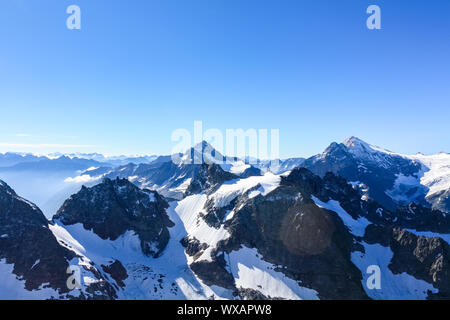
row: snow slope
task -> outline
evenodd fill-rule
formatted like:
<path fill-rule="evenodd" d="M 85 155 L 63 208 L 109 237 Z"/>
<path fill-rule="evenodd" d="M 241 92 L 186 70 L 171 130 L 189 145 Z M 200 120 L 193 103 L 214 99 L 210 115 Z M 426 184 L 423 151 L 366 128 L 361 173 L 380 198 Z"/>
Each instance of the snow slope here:
<path fill-rule="evenodd" d="M 431 155 L 424 155 L 419 153 L 414 155 L 408 155 L 392 152 L 387 150 L 367 143 L 355 137 L 352 137 L 343 142 L 348 149 L 356 158 L 375 163 L 379 166 L 385 168 L 389 168 L 393 159 L 398 158 L 402 158 L 421 165 L 421 169 L 417 175 L 404 175 L 399 173 L 392 189 L 386 190 L 386 194 L 390 196 L 394 200 L 405 203 L 416 201 L 421 195 L 427 198 L 445 191 L 450 190 L 450 154 L 446 153 L 442 153 Z"/>
<path fill-rule="evenodd" d="M 423 175 L 420 179 L 420 184 L 427 187 L 429 189 L 427 195 L 430 196 L 439 192 L 444 191 L 450 189 L 450 154 L 444 153 L 440 153 L 435 155 L 425 155 L 419 154 L 406 156 L 407 158 L 418 161 L 424 166 Z"/>
<path fill-rule="evenodd" d="M 405 273 L 399 274 L 393 274 L 389 267 L 393 254 L 389 247 L 385 247 L 379 244 L 369 244 L 361 242 L 364 248 L 364 252 L 357 251 L 353 251 L 351 255 L 351 260 L 360 270 L 363 276 L 362 284 L 368 296 L 374 299 L 390 300 L 394 299 L 407 300 L 427 299 L 428 291 L 437 292 L 433 285 Z M 319 207 L 336 212 L 346 226 L 353 235 L 360 237 L 364 236 L 366 227 L 371 223 L 365 218 L 354 219 L 341 207 L 338 201 L 332 200 L 325 203 L 313 196 L 313 200 Z M 376 266 L 380 268 L 381 273 L 381 289 L 370 289 L 367 285 L 367 280 L 372 273 L 367 272 L 369 266 Z"/>
<path fill-rule="evenodd" d="M 70 226 L 64 226 L 58 223 L 50 228 L 59 242 L 77 253 L 80 257 L 74 264 L 82 265 L 86 263 L 91 263 L 108 279 L 107 274 L 102 271 L 101 265 L 109 265 L 116 260 L 120 261 L 127 271 L 128 276 L 124 281 L 125 287 L 118 289 L 118 298 L 126 300 L 145 299 L 143 300 L 180 299 L 206 299 L 212 297 L 218 299 L 231 298 L 231 292 L 223 288 L 206 286 L 197 278 L 189 268 L 188 261 L 180 241 L 186 234 L 184 227 L 174 209 L 174 202 L 168 210 L 170 218 L 177 222 L 173 228 L 169 229 L 171 238 L 163 254 L 158 258 L 146 257 L 142 252 L 138 236 L 133 232 L 129 231 L 114 241 L 102 239 L 91 231 L 85 230 L 81 224 Z M 83 275 L 84 282 L 88 279 L 88 275 Z"/>
<path fill-rule="evenodd" d="M 410 275 L 405 273 L 397 274 L 393 274 L 389 267 L 393 254 L 390 248 L 377 244 L 372 245 L 362 242 L 365 253 L 357 251 L 352 252 L 351 260 L 361 271 L 363 277 L 362 284 L 368 296 L 374 299 L 391 300 L 422 300 L 427 298 L 429 290 L 435 293 L 439 291 L 430 284 L 425 281 L 417 279 Z M 369 289 L 367 285 L 367 280 L 372 274 L 367 268 L 374 265 L 380 267 L 381 283 L 381 289 Z"/>
<path fill-rule="evenodd" d="M 227 230 L 226 231 L 222 225 L 219 230 L 209 226 L 200 215 L 205 213 L 204 208 L 208 197 L 204 193 L 187 197 L 176 204 L 174 210 L 178 216 L 186 233 L 190 238 L 199 240 L 201 243 L 205 243 L 209 245 L 208 249 L 205 250 L 199 260 L 212 261 L 211 252 L 217 245 L 219 241 L 227 239 L 230 235 Z"/>
<path fill-rule="evenodd" d="M 0 273 L 1 277 L 0 296 L 0 300 L 42 300 L 56 298 L 56 299 L 60 296 L 59 293 L 51 288 L 45 288 L 45 284 L 40 287 L 39 290 L 35 290 L 31 291 L 25 289 L 25 282 L 17 277 L 13 272 L 14 266 L 10 264 L 6 264 L 5 260 L 3 258 L 0 262 Z"/>
<path fill-rule="evenodd" d="M 267 297 L 276 298 L 280 298 L 292 300 L 318 300 L 318 293 L 314 290 L 302 287 L 295 281 L 287 277 L 282 273 L 275 270 L 276 266 L 264 261 L 258 253 L 256 249 L 252 249 L 244 247 L 239 250 L 231 252 L 226 258 L 229 267 L 236 281 L 236 288 L 252 289 L 260 292 Z"/>

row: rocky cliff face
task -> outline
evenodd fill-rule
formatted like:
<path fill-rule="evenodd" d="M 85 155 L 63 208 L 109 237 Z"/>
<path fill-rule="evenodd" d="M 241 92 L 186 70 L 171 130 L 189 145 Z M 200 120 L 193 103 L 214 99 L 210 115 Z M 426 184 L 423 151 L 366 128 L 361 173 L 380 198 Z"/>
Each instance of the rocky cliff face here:
<path fill-rule="evenodd" d="M 158 256 L 164 249 L 169 239 L 168 227 L 173 225 L 166 213 L 168 204 L 156 191 L 142 190 L 127 180 L 118 178 L 114 180 L 105 179 L 99 184 L 91 188 L 83 187 L 79 192 L 68 199 L 54 217 L 54 221 L 59 221 L 64 225 L 82 224 L 85 229 L 91 230 L 103 239 L 115 240 L 127 231 L 134 231 L 140 238 L 142 251 L 147 255 Z"/>
<path fill-rule="evenodd" d="M 302 290 L 295 293 L 298 297 L 328 299 L 426 299 L 449 297 L 446 284 L 448 265 L 446 234 L 450 225 L 450 221 L 445 214 L 412 203 L 395 211 L 389 210 L 369 198 L 362 198 L 360 191 L 344 179 L 329 172 L 322 178 L 303 168 L 299 168 L 284 176 L 266 192 L 261 192 L 262 183 L 248 182 L 245 188 L 229 187 L 227 193 L 221 188 L 209 194 L 197 217 L 210 227 L 210 232 L 228 232 L 214 244 L 203 242 L 191 235 L 182 240 L 192 259 L 191 268 L 207 285 L 217 285 L 228 288 L 241 297 L 286 298 L 287 293 L 283 292 L 278 296 L 261 283 L 260 287 L 243 282 L 241 278 L 246 260 L 242 255 L 239 262 L 234 257 L 244 251 L 257 256 L 260 260 L 251 262 L 255 270 L 266 262 L 273 272 L 270 276 L 294 280 Z M 373 290 L 367 286 L 367 268 L 371 265 L 380 266 L 383 288 Z M 217 202 L 217 198 L 226 200 Z"/>
<path fill-rule="evenodd" d="M 396 274 L 406 273 L 433 285 L 438 291 L 434 293 L 430 291 L 428 294 L 428 299 L 440 299 L 444 298 L 448 299 L 450 295 L 450 257 L 449 244 L 441 238 L 434 236 L 429 237 L 419 236 L 400 228 L 389 226 L 369 225 L 366 230 L 364 241 L 370 244 L 379 243 L 384 246 L 392 248 L 393 256 L 389 268 Z"/>
<path fill-rule="evenodd" d="M 71 261 L 78 258 L 77 254 L 61 245 L 50 229 L 49 223 L 40 210 L 33 204 L 21 198 L 5 183 L 0 180 L 0 261 L 13 267 L 12 272 L 16 277 L 18 287 L 10 289 L 17 291 L 15 296 L 25 298 L 37 298 L 41 297 L 57 299 L 63 297 L 82 299 L 111 299 L 115 297 L 115 292 L 104 280 L 101 275 L 97 274 L 96 284 L 86 288 L 76 296 L 72 295 L 67 285 L 67 281 L 70 275 L 67 271 Z M 24 283 L 24 289 L 20 291 L 20 282 Z M 89 265 L 85 269 L 92 269 Z M 97 272 L 93 269 L 89 271 Z"/>
<path fill-rule="evenodd" d="M 215 258 L 211 264 L 215 267 L 222 265 L 225 271 L 227 267 L 219 261 L 223 255 L 226 257 L 243 247 L 256 249 L 263 259 L 271 264 L 279 266 L 278 270 L 297 282 L 303 287 L 316 290 L 319 298 L 330 299 L 363 299 L 367 298 L 361 283 L 362 278 L 358 269 L 351 263 L 350 258 L 354 240 L 338 217 L 315 205 L 311 198 L 313 194 L 323 198 L 338 194 L 342 197 L 348 197 L 348 205 L 353 206 L 352 197 L 359 201 L 359 195 L 342 180 L 329 176 L 323 181 L 304 168 L 292 172 L 289 176 L 282 179 L 278 188 L 264 196 L 260 194 L 254 197 L 245 194 L 235 201 L 236 206 L 233 218 L 225 222 L 225 226 L 230 233 L 230 237 L 218 245 Z"/>
<path fill-rule="evenodd" d="M 187 189 L 185 195 L 197 194 L 203 192 L 212 193 L 226 181 L 232 180 L 238 178 L 238 176 L 225 171 L 218 165 L 214 164 L 205 164 L 207 163 L 201 165 L 198 172 L 194 177 Z"/>

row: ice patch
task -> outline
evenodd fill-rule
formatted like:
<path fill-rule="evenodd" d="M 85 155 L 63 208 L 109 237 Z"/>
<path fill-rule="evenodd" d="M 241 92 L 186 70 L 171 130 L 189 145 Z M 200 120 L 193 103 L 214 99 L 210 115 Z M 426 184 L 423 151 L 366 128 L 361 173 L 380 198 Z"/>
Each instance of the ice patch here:
<path fill-rule="evenodd" d="M 357 251 L 351 253 L 351 260 L 361 271 L 363 277 L 362 284 L 368 296 L 373 299 L 390 300 L 419 300 L 426 299 L 428 290 L 436 293 L 438 290 L 425 281 L 417 279 L 407 273 L 395 274 L 388 267 L 394 254 L 389 247 L 384 247 L 379 244 L 368 244 L 363 242 L 365 253 Z M 367 280 L 372 274 L 367 274 L 367 268 L 372 265 L 379 266 L 381 273 L 381 289 L 369 289 L 367 286 Z"/>
<path fill-rule="evenodd" d="M 280 298 L 292 300 L 318 300 L 318 293 L 314 290 L 300 286 L 297 282 L 287 277 L 282 273 L 274 270 L 277 267 L 263 260 L 262 260 L 256 249 L 251 249 L 244 247 L 237 251 L 234 251 L 227 255 L 228 265 L 235 279 L 237 288 L 252 289 L 260 292 L 267 297 L 276 298 Z"/>
<path fill-rule="evenodd" d="M 255 187 L 259 184 L 261 187 L 258 191 L 264 196 L 266 195 L 278 187 L 281 180 L 280 176 L 269 172 L 262 176 L 254 176 L 244 179 L 234 180 L 229 182 L 225 182 L 212 196 L 214 199 L 215 207 L 219 208 L 224 207 L 230 204 L 230 202 L 238 196 Z"/>
<path fill-rule="evenodd" d="M 3 258 L 0 262 L 0 273 L 1 277 L 0 286 L 0 300 L 37 300 L 56 299 L 60 296 L 58 292 L 51 288 L 44 288 L 45 284 L 44 284 L 37 290 L 30 291 L 25 288 L 25 281 L 21 280 L 15 275 L 13 273 L 14 265 L 10 264 L 6 264 L 6 262 Z"/>
<path fill-rule="evenodd" d="M 322 208 L 335 212 L 340 217 L 343 222 L 349 229 L 352 234 L 359 237 L 363 237 L 365 233 L 366 228 L 370 223 L 366 218 L 360 217 L 356 220 L 341 207 L 339 201 L 331 200 L 326 203 L 322 202 L 317 197 L 311 196 L 316 205 Z"/>
<path fill-rule="evenodd" d="M 194 237 L 202 243 L 207 243 L 209 247 L 199 259 L 201 260 L 212 261 L 211 252 L 217 245 L 219 241 L 227 239 L 230 235 L 228 231 L 222 226 L 218 229 L 211 227 L 201 218 L 199 214 L 204 212 L 205 205 L 208 198 L 207 195 L 202 194 L 198 195 L 193 195 L 187 197 L 178 203 L 174 210 L 181 220 L 187 233 L 190 237 Z"/>

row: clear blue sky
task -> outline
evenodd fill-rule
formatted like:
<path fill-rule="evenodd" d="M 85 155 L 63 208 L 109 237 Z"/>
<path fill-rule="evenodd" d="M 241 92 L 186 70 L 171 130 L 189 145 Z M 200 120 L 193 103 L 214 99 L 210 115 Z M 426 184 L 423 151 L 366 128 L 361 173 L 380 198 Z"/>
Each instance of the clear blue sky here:
<path fill-rule="evenodd" d="M 351 134 L 391 150 L 405 153 L 450 151 L 450 0 L 333 1 L 311 0 L 62 0 L 2 0 L 0 12 L 0 151 L 50 152 L 97 151 L 110 154 L 169 153 L 174 145 L 170 138 L 172 131 L 178 128 L 193 130 L 193 120 L 202 120 L 205 128 L 257 128 L 279 128 L 281 156 L 306 156 L 321 152 L 331 141 L 341 141 Z M 371 4 L 380 5 L 382 12 L 382 30 L 371 31 L 366 28 L 366 8 Z M 82 13 L 82 30 L 66 29 L 66 8 L 71 4 L 80 5 Z"/>

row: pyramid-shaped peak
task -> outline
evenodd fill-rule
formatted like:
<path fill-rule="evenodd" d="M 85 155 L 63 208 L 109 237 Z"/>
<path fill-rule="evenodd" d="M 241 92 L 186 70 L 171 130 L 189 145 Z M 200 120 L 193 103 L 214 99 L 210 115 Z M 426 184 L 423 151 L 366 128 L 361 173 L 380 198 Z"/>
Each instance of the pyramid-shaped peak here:
<path fill-rule="evenodd" d="M 353 136 L 346 139 L 343 143 L 348 149 L 349 152 L 358 157 L 367 157 L 371 158 L 376 157 L 371 160 L 379 160 L 377 157 L 381 155 L 386 155 L 386 154 L 390 155 L 395 154 L 388 150 L 368 143 L 354 136 Z"/>
<path fill-rule="evenodd" d="M 359 138 L 355 136 L 352 136 L 348 138 L 342 143 L 349 148 L 351 148 L 361 146 L 369 146 L 369 144 Z"/>
<path fill-rule="evenodd" d="M 198 143 L 193 147 L 192 147 L 186 151 L 181 159 L 181 162 L 186 163 L 202 164 L 203 163 L 223 163 L 225 157 L 210 144 L 206 141 L 201 141 L 203 142 Z"/>
<path fill-rule="evenodd" d="M 212 150 L 216 149 L 208 142 L 204 140 L 203 141 L 196 144 L 193 148 L 196 150 L 203 150 L 207 148 L 211 150 Z"/>

